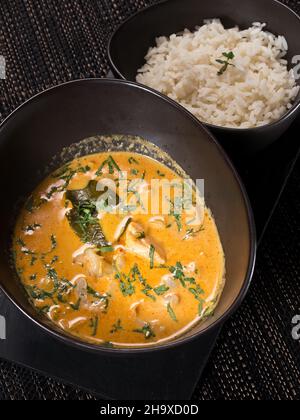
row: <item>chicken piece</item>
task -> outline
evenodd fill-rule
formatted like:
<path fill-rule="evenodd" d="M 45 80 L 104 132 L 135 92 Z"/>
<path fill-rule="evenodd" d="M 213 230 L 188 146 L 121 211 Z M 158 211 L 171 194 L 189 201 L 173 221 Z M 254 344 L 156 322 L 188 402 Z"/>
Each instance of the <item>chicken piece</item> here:
<path fill-rule="evenodd" d="M 117 228 L 114 235 L 114 242 L 120 241 L 119 240 L 126 230 L 127 227 L 130 222 L 131 222 L 132 218 L 131 216 L 126 216 L 120 223 L 117 227 Z"/>
<path fill-rule="evenodd" d="M 179 304 L 180 300 L 180 298 L 178 294 L 174 293 L 170 293 L 164 296 L 165 305 L 172 304 L 170 305 L 175 306 Z"/>
<path fill-rule="evenodd" d="M 85 278 L 80 276 L 79 276 L 74 280 L 75 292 L 76 298 L 81 300 L 82 303 L 86 304 L 87 302 L 87 283 Z"/>
<path fill-rule="evenodd" d="M 85 278 L 80 276 L 75 279 L 74 284 L 76 286 L 75 291 L 75 295 L 77 299 L 80 299 L 80 303 L 81 307 L 90 311 L 95 312 L 103 312 L 106 310 L 107 306 L 107 302 L 105 298 L 106 294 L 105 294 L 97 299 L 93 298 L 92 301 L 88 298 L 88 286 L 87 282 Z"/>
<path fill-rule="evenodd" d="M 127 251 L 132 253 L 143 258 L 149 258 L 151 247 L 152 245 L 155 249 L 154 253 L 153 258 L 154 263 L 159 264 L 163 264 L 166 262 L 166 258 L 164 250 L 149 237 L 146 236 L 143 227 L 137 223 L 133 222 L 129 224 L 126 232 L 125 243 L 125 247 Z"/>
<path fill-rule="evenodd" d="M 87 248 L 81 253 L 80 253 L 73 258 L 73 263 L 78 264 L 87 269 L 88 274 L 91 276 L 101 277 L 103 274 L 103 268 L 104 258 L 101 256 L 97 255 L 97 250 L 94 248 Z"/>
<path fill-rule="evenodd" d="M 111 264 L 104 260 L 106 259 L 97 253 L 97 249 L 93 247 L 82 247 L 79 251 L 73 255 L 73 262 L 80 265 L 85 268 L 90 276 L 99 277 L 111 274 L 113 270 Z"/>

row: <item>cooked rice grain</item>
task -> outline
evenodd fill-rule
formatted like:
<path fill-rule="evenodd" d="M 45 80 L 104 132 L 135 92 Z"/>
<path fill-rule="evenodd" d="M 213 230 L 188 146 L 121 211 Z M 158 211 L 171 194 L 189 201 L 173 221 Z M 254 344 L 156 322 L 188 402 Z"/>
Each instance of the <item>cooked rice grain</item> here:
<path fill-rule="evenodd" d="M 146 64 L 138 71 L 137 82 L 147 85 L 163 93 L 181 104 L 196 116 L 199 120 L 218 126 L 241 128 L 247 128 L 265 125 L 277 120 L 290 109 L 299 91 L 299 87 L 296 83 L 293 70 L 288 71 L 288 64 L 285 58 L 288 48 L 287 40 L 282 36 L 276 36 L 264 30 L 265 24 L 255 23 L 248 29 L 240 31 L 238 27 L 225 29 L 220 20 L 216 19 L 211 21 L 207 21 L 193 32 L 186 30 L 180 35 L 173 34 L 169 37 L 159 37 L 156 41 L 156 47 L 150 49 L 146 57 Z M 216 61 L 224 58 L 223 53 L 234 52 L 234 59 L 229 61 L 232 63 L 222 75 L 217 75 L 223 65 Z"/>

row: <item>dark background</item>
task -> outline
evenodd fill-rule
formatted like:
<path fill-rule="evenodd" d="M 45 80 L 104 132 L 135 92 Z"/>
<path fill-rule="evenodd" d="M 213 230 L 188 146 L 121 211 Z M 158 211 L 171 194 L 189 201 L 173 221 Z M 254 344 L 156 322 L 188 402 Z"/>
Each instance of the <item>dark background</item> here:
<path fill-rule="evenodd" d="M 211 399 L 300 399 L 300 342 L 294 341 L 291 335 L 293 317 L 300 312 L 299 216 L 300 212 L 300 165 L 298 162 L 259 250 L 257 267 L 249 294 L 244 304 L 224 328 L 202 378 L 193 396 L 194 400 Z M 142 7 L 156 2 L 149 0 L 0 0 L 0 54 L 5 56 L 7 63 L 7 79 L 0 82 L 1 91 L 0 116 L 1 121 L 20 104 L 33 95 L 47 88 L 69 80 L 87 77 L 104 77 L 108 70 L 106 51 L 107 40 L 113 29 L 125 18 Z M 92 395 L 29 370 L 0 360 L 0 399 L 96 399 Z M 300 1 L 283 1 L 300 13 Z"/>

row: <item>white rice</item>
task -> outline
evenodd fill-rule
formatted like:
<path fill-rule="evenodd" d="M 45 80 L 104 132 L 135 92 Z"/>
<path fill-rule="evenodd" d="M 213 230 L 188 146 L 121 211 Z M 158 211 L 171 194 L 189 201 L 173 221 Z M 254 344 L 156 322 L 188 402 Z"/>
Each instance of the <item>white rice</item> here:
<path fill-rule="evenodd" d="M 156 39 L 156 47 L 150 49 L 146 57 L 146 64 L 139 70 L 136 78 L 137 82 L 147 85 L 163 93 L 178 102 L 190 111 L 201 121 L 219 126 L 241 128 L 247 128 L 265 125 L 277 120 L 290 109 L 299 91 L 299 87 L 296 83 L 293 70 L 288 71 L 287 62 L 284 58 L 288 49 L 287 40 L 282 36 L 276 36 L 264 30 L 265 24 L 255 23 L 248 29 L 241 31 L 236 27 L 226 30 L 219 19 L 214 19 L 197 28 L 193 33 L 187 30 L 179 35 L 174 34 L 169 37 L 160 37 Z M 222 75 L 217 75 L 223 65 L 215 60 L 220 59 L 225 59 L 222 53 L 234 52 L 234 58 L 229 62 L 232 63 Z"/>

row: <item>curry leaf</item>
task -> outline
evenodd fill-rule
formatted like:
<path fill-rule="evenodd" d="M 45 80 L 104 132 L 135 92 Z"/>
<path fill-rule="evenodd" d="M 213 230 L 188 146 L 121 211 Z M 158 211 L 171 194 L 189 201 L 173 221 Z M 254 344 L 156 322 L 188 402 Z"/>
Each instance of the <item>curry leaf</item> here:
<path fill-rule="evenodd" d="M 102 193 L 96 190 L 97 182 L 91 180 L 86 188 L 79 190 L 68 190 L 66 194 L 67 200 L 71 201 L 73 208 L 67 213 L 67 217 L 71 226 L 75 232 L 83 242 L 93 244 L 100 248 L 103 247 L 109 247 L 110 245 L 106 239 L 99 222 L 97 209 L 95 204 L 97 200 Z"/>

